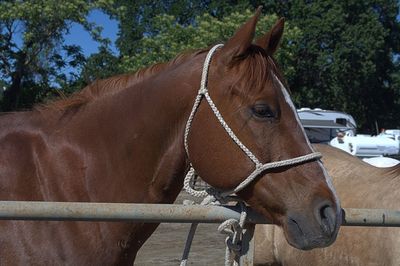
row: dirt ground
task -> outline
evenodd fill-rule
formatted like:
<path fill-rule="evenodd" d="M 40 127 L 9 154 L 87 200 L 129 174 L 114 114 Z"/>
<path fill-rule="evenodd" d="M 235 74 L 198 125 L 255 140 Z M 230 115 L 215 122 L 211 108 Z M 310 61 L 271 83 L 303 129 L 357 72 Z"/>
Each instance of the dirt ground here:
<path fill-rule="evenodd" d="M 138 253 L 135 263 L 135 265 L 179 265 L 190 226 L 190 224 L 163 223 L 159 225 L 158 229 L 155 232 L 147 241 Z M 225 247 L 225 236 L 221 234 L 217 231 L 218 224 L 199 224 L 194 238 L 187 265 L 224 265 Z M 180 205 L 184 199 L 195 200 L 183 191 L 179 196 L 175 203 Z"/>

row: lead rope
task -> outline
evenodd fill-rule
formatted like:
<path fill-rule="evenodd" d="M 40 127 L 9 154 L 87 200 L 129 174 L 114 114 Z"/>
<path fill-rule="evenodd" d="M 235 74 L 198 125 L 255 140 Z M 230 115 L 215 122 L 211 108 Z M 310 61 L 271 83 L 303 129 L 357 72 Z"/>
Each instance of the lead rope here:
<path fill-rule="evenodd" d="M 184 180 L 184 189 L 191 195 L 197 197 L 206 197 L 201 203 L 201 205 L 218 204 L 225 203 L 232 199 L 236 200 L 241 207 L 241 214 L 239 220 L 233 219 L 229 219 L 225 221 L 218 227 L 218 231 L 228 235 L 225 242 L 226 244 L 225 266 L 237 265 L 237 262 L 232 260 L 232 255 L 240 257 L 241 249 L 241 241 L 246 220 L 247 214 L 245 203 L 236 197 L 232 197 L 231 194 L 236 193 L 244 188 L 256 178 L 261 173 L 269 169 L 279 168 L 285 166 L 289 166 L 320 159 L 322 156 L 320 152 L 315 152 L 305 155 L 285 160 L 263 164 L 256 157 L 237 137 L 225 121 L 208 93 L 207 82 L 208 72 L 212 56 L 218 48 L 223 47 L 221 43 L 211 48 L 207 55 L 203 66 L 200 87 L 186 125 L 184 135 L 184 144 L 187 155 L 189 158 L 188 139 L 189 131 L 196 112 L 203 98 L 207 101 L 217 119 L 230 137 L 241 149 L 255 165 L 255 170 L 243 181 L 235 188 L 229 191 L 223 192 L 211 187 L 202 191 L 198 191 L 192 188 L 191 185 L 197 175 L 191 163 L 190 168 Z M 186 243 L 180 266 L 186 266 L 191 244 L 198 224 L 193 222 Z"/>

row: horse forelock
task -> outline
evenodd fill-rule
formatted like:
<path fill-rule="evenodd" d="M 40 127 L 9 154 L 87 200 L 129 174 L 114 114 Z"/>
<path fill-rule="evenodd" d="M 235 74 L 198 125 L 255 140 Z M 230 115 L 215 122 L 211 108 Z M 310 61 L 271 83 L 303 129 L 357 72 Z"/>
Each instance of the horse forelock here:
<path fill-rule="evenodd" d="M 145 68 L 139 70 L 133 73 L 121 74 L 104 79 L 96 80 L 82 89 L 82 90 L 73 94 L 69 97 L 65 97 L 60 93 L 62 98 L 49 103 L 37 105 L 34 109 L 42 113 L 46 113 L 46 111 L 57 111 L 62 113 L 70 109 L 77 108 L 88 103 L 104 97 L 111 96 L 142 82 L 165 70 L 169 67 L 175 66 L 208 50 L 207 48 L 193 51 L 181 53 L 169 62 L 163 63 L 157 63 Z"/>
<path fill-rule="evenodd" d="M 265 89 L 265 85 L 273 80 L 273 75 L 276 75 L 286 86 L 286 82 L 280 69 L 279 68 L 277 63 L 273 57 L 266 53 L 264 49 L 256 45 L 251 45 L 246 51 L 246 52 L 239 56 L 233 59 L 229 67 L 231 68 L 244 69 L 238 73 L 237 72 L 235 83 L 240 83 L 245 85 L 241 88 L 243 95 L 255 94 L 259 93 Z"/>

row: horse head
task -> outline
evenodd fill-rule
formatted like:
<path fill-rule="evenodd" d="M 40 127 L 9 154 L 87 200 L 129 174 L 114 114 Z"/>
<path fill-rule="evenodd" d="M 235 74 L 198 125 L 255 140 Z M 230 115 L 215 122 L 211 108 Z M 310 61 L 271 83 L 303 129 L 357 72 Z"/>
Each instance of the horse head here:
<path fill-rule="evenodd" d="M 255 15 L 242 26 L 227 42 L 224 46 L 216 51 L 210 62 L 209 71 L 204 82 L 208 92 L 204 93 L 204 101 L 200 100 L 193 112 L 185 141 L 191 163 L 201 177 L 212 186 L 223 191 L 232 191 L 253 173 L 254 178 L 248 185 L 235 192 L 253 208 L 268 219 L 281 226 L 289 243 L 295 247 L 302 249 L 329 246 L 336 238 L 341 220 L 341 208 L 327 172 L 317 156 L 312 156 L 308 159 L 302 158 L 314 152 L 299 121 L 296 110 L 287 91 L 283 77 L 273 57 L 278 47 L 284 28 L 284 20 L 280 19 L 266 34 L 253 43 L 253 39 L 260 10 L 259 8 Z M 270 169 L 261 166 L 289 159 L 289 164 L 275 165 Z M 225 127 L 220 118 L 227 123 Z M 254 173 L 259 168 L 259 172 Z"/>

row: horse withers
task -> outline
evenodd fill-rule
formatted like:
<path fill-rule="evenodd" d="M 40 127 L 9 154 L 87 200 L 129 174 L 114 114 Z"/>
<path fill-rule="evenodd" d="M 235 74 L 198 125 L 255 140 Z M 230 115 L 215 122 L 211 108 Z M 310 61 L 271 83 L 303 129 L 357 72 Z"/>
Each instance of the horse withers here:
<path fill-rule="evenodd" d="M 300 123 L 281 74 L 273 57 L 282 36 L 284 25 L 283 18 L 253 44 L 255 28 L 260 12 L 260 8 L 212 57 L 206 82 L 208 95 L 232 132 L 228 134 L 206 101 L 201 101 L 190 124 L 190 130 L 186 136 L 188 155 L 185 150 L 185 128 L 200 85 L 201 73 L 208 49 L 181 55 L 168 63 L 156 65 L 132 74 L 118 76 L 96 82 L 69 98 L 30 111 L 1 115 L 0 122 L 0 200 L 70 201 L 152 203 L 172 203 L 182 189 L 184 177 L 191 164 L 207 183 L 222 191 L 229 191 L 236 187 L 262 164 L 307 156 L 313 152 Z M 131 265 L 138 250 L 156 228 L 158 224 L 125 223 L 53 222 L 1 221 L 0 226 L 0 265 L 46 264 L 91 265 L 115 264 Z M 324 167 L 316 158 L 264 171 L 237 194 L 263 216 L 281 226 L 289 243 L 300 250 L 328 246 L 335 240 L 341 219 L 339 203 Z M 231 139 L 233 133 L 243 146 Z"/>

